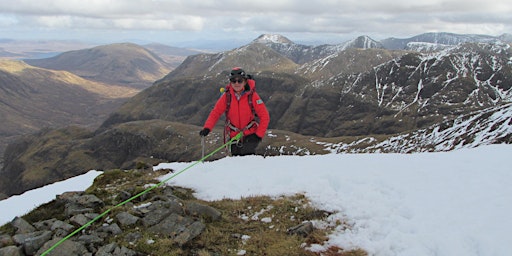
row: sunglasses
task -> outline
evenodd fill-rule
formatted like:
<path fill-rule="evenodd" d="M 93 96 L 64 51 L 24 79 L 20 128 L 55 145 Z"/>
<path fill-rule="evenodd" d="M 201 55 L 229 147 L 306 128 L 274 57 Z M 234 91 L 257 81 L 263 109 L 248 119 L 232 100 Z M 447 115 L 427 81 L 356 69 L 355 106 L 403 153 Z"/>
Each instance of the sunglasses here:
<path fill-rule="evenodd" d="M 246 80 L 242 79 L 231 78 L 230 81 L 232 83 L 240 83 L 240 84 L 244 82 Z"/>

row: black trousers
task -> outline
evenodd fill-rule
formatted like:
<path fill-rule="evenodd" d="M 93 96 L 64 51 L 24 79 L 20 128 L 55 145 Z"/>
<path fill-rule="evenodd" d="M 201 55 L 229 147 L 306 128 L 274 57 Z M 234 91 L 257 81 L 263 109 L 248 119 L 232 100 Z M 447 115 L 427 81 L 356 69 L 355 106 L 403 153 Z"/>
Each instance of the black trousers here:
<path fill-rule="evenodd" d="M 260 141 L 252 139 L 250 138 L 252 137 L 244 137 L 243 139 L 239 141 L 232 144 L 231 145 L 231 155 L 236 156 L 252 155 L 256 154 L 256 148 L 259 144 Z"/>

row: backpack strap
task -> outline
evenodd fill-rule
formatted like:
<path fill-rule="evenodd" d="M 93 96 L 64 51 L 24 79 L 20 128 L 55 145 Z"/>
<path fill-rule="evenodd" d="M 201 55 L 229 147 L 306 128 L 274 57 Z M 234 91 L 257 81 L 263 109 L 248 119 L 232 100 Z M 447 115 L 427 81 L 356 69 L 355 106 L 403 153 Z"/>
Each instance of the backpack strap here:
<path fill-rule="evenodd" d="M 231 96 L 230 87 L 231 86 L 227 85 L 224 94 L 225 92 L 226 102 L 226 106 L 225 115 L 227 121 L 227 118 L 231 103 Z"/>

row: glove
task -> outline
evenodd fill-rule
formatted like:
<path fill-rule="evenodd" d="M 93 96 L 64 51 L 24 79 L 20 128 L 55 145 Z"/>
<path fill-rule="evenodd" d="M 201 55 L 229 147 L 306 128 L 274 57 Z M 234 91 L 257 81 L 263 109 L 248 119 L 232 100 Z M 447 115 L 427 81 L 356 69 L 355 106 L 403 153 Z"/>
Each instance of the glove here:
<path fill-rule="evenodd" d="M 199 132 L 200 136 L 207 136 L 209 134 L 210 130 L 211 129 L 205 128 Z"/>
<path fill-rule="evenodd" d="M 247 136 L 244 139 L 244 141 L 249 142 L 259 142 L 257 143 L 261 142 L 262 138 L 258 136 L 255 134 L 251 134 Z"/>

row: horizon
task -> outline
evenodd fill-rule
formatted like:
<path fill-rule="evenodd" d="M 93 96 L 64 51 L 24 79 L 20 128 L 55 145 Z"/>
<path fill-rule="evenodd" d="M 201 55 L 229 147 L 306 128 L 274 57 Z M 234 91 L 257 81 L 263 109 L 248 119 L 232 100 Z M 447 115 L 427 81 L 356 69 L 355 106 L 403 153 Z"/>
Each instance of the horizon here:
<path fill-rule="evenodd" d="M 403 40 L 422 35 L 434 33 L 443 34 L 450 34 L 466 36 L 488 36 L 492 37 L 507 36 L 512 36 L 512 33 L 504 33 L 500 35 L 478 34 L 461 34 L 445 31 L 439 32 L 425 32 L 407 37 L 400 37 L 390 36 L 379 40 L 367 35 L 360 35 L 337 42 L 329 42 L 320 38 L 310 38 L 310 41 L 300 41 L 294 40 L 285 34 L 275 33 L 268 33 L 260 34 L 252 38 L 245 40 L 236 40 L 232 41 L 221 39 L 216 40 L 212 39 L 207 41 L 203 40 L 185 41 L 174 45 L 165 43 L 142 39 L 131 39 L 100 43 L 101 42 L 91 43 L 93 41 L 84 41 L 72 39 L 46 39 L 42 40 L 38 39 L 20 39 L 0 37 L 0 50 L 5 50 L 15 52 L 22 52 L 15 49 L 30 49 L 34 45 L 57 44 L 62 44 L 61 47 L 64 46 L 63 50 L 59 52 L 89 48 L 104 45 L 124 43 L 131 43 L 143 46 L 151 44 L 159 44 L 178 48 L 204 50 L 212 50 L 218 52 L 234 49 L 250 43 L 263 35 L 278 35 L 286 38 L 297 44 L 310 46 L 329 45 L 333 45 L 342 44 L 362 36 L 366 36 L 376 41 L 380 41 L 388 39 L 394 39 Z M 23 46 L 24 42 L 29 46 Z M 71 47 L 68 49 L 65 47 Z"/>
<path fill-rule="evenodd" d="M 296 1 L 278 2 L 272 1 L 240 2 L 225 0 L 210 3 L 206 2 L 169 0 L 99 1 L 87 3 L 75 0 L 66 1 L 52 0 L 43 1 L 27 0 L 13 5 L 8 2 L 0 2 L 0 33 L 3 37 L 21 40 L 33 39 L 40 40 L 75 40 L 98 44 L 103 44 L 122 41 L 143 40 L 176 46 L 192 41 L 227 40 L 247 42 L 262 34 L 281 34 L 296 42 L 310 42 L 321 38 L 327 44 L 341 43 L 361 35 L 366 35 L 376 40 L 381 40 L 389 37 L 406 38 L 426 32 L 447 32 L 459 34 L 482 34 L 496 36 L 512 32 L 512 24 L 509 13 L 512 12 L 512 6 L 500 0 L 487 1 L 484 5 L 478 0 L 451 0 L 428 2 L 414 2 L 399 0 L 392 2 L 373 1 L 359 2 L 341 0 L 322 2 L 308 2 Z"/>

